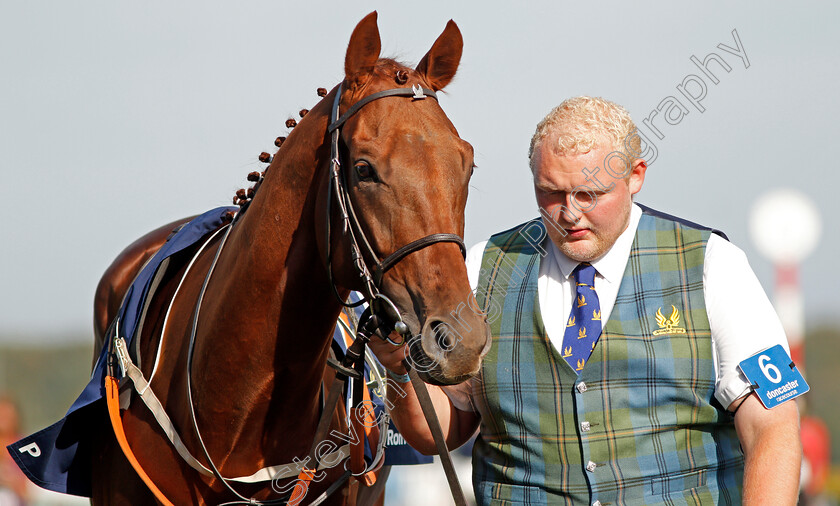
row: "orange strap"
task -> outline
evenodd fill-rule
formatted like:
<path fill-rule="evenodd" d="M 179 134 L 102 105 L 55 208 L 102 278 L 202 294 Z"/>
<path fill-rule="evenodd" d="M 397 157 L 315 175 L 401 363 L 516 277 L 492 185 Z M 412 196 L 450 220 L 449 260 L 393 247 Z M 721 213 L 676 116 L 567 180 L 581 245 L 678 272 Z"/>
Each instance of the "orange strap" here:
<path fill-rule="evenodd" d="M 137 473 L 150 490 L 159 501 L 166 506 L 173 506 L 172 502 L 168 500 L 152 481 L 135 457 L 126 439 L 123 428 L 120 413 L 118 388 L 119 390 L 119 381 L 111 376 L 106 376 L 105 381 L 107 406 L 111 423 L 117 440 L 126 458 Z"/>
<path fill-rule="evenodd" d="M 315 469 L 302 468 L 299 474 L 291 496 L 288 502 L 288 506 L 297 506 L 304 498 L 308 490 L 309 485 L 317 470 Z"/>

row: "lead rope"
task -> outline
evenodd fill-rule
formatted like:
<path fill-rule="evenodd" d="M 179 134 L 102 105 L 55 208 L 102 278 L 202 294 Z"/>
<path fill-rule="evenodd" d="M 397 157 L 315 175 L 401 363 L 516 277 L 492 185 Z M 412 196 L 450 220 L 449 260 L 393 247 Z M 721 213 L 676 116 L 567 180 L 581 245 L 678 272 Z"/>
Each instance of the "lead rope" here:
<path fill-rule="evenodd" d="M 403 364 L 407 371 L 424 415 L 435 442 L 454 501 L 457 506 L 466 506 L 466 500 L 453 464 L 445 438 L 438 418 L 425 384 L 408 360 L 404 360 Z"/>

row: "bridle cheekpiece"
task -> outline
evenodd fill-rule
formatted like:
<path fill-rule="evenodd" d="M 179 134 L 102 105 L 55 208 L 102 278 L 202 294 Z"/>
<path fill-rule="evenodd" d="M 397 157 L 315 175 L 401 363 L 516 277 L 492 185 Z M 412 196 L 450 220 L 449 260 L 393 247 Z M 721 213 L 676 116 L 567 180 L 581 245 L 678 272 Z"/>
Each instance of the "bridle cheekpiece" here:
<path fill-rule="evenodd" d="M 346 175 L 342 168 L 339 146 L 341 126 L 364 106 L 372 101 L 387 97 L 410 97 L 415 101 L 430 97 L 437 100 L 437 95 L 433 90 L 425 88 L 418 84 L 408 88 L 394 88 L 373 93 L 361 99 L 354 104 L 343 114 L 339 116 L 339 107 L 342 94 L 342 85 L 338 86 L 332 106 L 328 131 L 331 135 L 330 175 L 331 181 L 328 186 L 325 238 L 326 252 L 325 259 L 329 279 L 335 295 L 343 305 L 349 307 L 368 301 L 371 315 L 378 316 L 383 325 L 386 321 L 393 323 L 393 329 L 404 336 L 409 332 L 394 303 L 380 291 L 382 279 L 385 273 L 408 255 L 436 243 L 443 242 L 457 243 L 463 255 L 466 256 L 466 248 L 463 240 L 459 235 L 450 233 L 437 233 L 420 238 L 401 247 L 380 261 L 379 256 L 373 249 L 361 227 L 348 192 Z M 333 278 L 331 263 L 331 206 L 333 192 L 337 203 L 344 233 L 349 235 L 352 261 L 364 283 L 363 299 L 357 303 L 349 304 L 341 299 Z M 376 263 L 370 269 L 364 258 L 360 244 L 364 245 L 366 252 Z"/>

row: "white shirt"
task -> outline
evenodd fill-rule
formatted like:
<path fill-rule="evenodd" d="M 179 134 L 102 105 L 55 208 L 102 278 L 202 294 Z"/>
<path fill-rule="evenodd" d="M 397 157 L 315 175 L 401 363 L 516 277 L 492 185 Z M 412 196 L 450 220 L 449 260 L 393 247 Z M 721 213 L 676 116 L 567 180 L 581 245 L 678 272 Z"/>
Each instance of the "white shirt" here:
<path fill-rule="evenodd" d="M 737 367 L 741 361 L 769 347 L 780 344 L 789 352 L 787 341 L 780 321 L 750 266 L 743 251 L 718 235 L 712 234 L 707 243 L 704 259 L 703 281 L 707 315 L 710 323 L 713 358 L 716 373 L 715 396 L 724 408 L 749 391 L 749 383 Z M 569 258 L 558 250 L 548 237 L 542 245 L 547 253 L 540 261 L 538 283 L 538 298 L 547 336 L 555 349 L 562 349 L 567 317 L 571 311 L 575 290 L 572 274 L 579 262 Z M 591 263 L 596 270 L 595 287 L 599 299 L 603 321 L 607 322 L 614 305 L 642 212 L 641 208 L 633 203 L 627 228 L 605 254 Z M 455 406 L 465 411 L 474 411 L 470 397 L 472 380 L 443 389 Z M 466 260 L 469 280 L 473 289 L 477 287 L 482 257 L 487 241 L 482 241 L 469 249 Z"/>

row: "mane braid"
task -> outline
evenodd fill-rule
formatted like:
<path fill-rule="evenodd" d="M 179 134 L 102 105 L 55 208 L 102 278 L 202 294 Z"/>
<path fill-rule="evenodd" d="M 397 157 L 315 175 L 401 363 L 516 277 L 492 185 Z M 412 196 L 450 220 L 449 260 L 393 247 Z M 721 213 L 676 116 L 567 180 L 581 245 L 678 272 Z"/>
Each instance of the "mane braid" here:
<path fill-rule="evenodd" d="M 247 176 L 247 181 L 255 183 L 247 189 L 242 188 L 236 191 L 233 200 L 233 204 L 240 206 L 240 213 L 244 212 L 247 207 L 253 199 L 265 176 L 266 171 L 252 171 Z M 257 159 L 262 163 L 271 164 L 287 137 L 285 136 L 279 136 L 275 139 L 274 144 L 278 149 L 274 156 L 267 152 L 261 152 Z M 288 118 L 285 122 L 285 126 L 291 129 L 297 126 L 297 121 L 293 118 Z M 326 96 L 328 92 L 326 88 L 319 87 L 316 91 L 317 95 L 322 98 Z M 227 221 L 231 221 L 237 213 L 231 211 L 225 214 L 223 218 Z M 310 111 L 306 108 L 302 108 L 298 113 L 300 118 L 304 118 Z M 380 61 L 385 63 L 389 62 L 394 65 L 401 66 L 396 61 L 386 59 Z M 379 62 L 377 64 L 379 68 Z"/>

